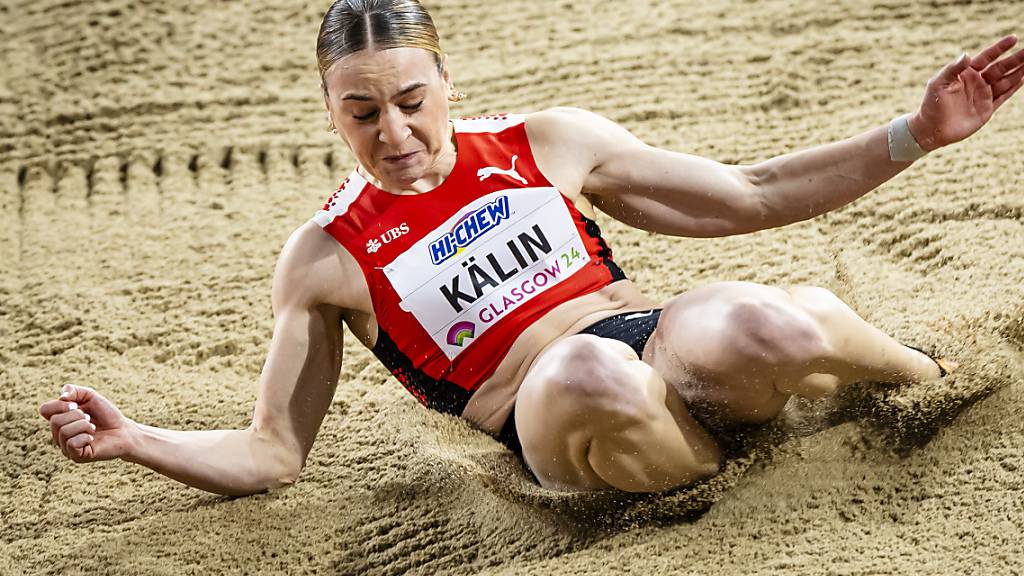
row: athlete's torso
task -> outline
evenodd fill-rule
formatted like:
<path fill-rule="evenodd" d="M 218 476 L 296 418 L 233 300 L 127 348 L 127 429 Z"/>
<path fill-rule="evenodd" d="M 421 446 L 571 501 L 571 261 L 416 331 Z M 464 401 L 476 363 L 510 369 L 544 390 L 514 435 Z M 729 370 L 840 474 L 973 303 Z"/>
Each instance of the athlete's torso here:
<path fill-rule="evenodd" d="M 352 332 L 424 403 L 436 402 L 437 391 L 409 381 L 412 373 L 428 373 L 444 383 L 440 405 L 454 406 L 463 417 L 486 430 L 497 432 L 513 405 L 518 388 L 537 355 L 551 344 L 603 318 L 619 312 L 649 308 L 655 304 L 622 277 L 592 220 L 593 209 L 581 192 L 582 177 L 545 162 L 547 146 L 536 146 L 527 135 L 528 117 L 514 115 L 455 121 L 458 155 L 454 169 L 442 185 L 426 193 L 410 196 L 392 195 L 366 182 L 357 170 L 314 220 L 338 241 L 339 261 L 360 297 L 343 305 L 343 317 Z"/>

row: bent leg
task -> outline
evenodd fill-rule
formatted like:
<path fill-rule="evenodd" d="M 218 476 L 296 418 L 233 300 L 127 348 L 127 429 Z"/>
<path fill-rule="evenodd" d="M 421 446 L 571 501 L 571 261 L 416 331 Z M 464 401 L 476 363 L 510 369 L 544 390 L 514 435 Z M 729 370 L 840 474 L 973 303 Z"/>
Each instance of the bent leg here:
<path fill-rule="evenodd" d="M 645 351 L 645 357 L 671 386 L 675 387 L 692 412 L 703 420 L 725 429 L 737 424 L 754 424 L 769 421 L 779 414 L 791 395 L 782 384 L 800 381 L 825 368 L 824 358 L 832 354 L 827 339 L 813 318 L 793 304 L 784 290 L 748 282 L 719 282 L 693 289 L 668 301 Z"/>
<path fill-rule="evenodd" d="M 783 392 L 817 398 L 816 392 L 828 393 L 838 387 L 857 381 L 869 380 L 899 384 L 911 384 L 939 378 L 940 372 L 938 364 L 925 354 L 902 344 L 868 323 L 829 290 L 811 286 L 795 286 L 787 290 L 794 304 L 812 316 L 818 324 L 828 340 L 834 352 L 827 359 L 823 374 L 815 374 L 805 382 L 796 382 Z"/>
<path fill-rule="evenodd" d="M 691 290 L 668 302 L 640 360 L 626 343 L 581 333 L 562 340 L 540 355 L 524 380 L 517 397 L 516 420 L 525 459 L 544 487 L 562 490 L 588 490 L 612 487 L 630 491 L 656 491 L 687 484 L 715 474 L 721 464 L 721 450 L 693 415 L 724 425 L 767 422 L 777 416 L 792 394 L 817 398 L 851 381 L 868 380 L 909 384 L 939 377 L 938 367 L 928 356 L 906 347 L 866 322 L 828 290 L 811 287 L 777 288 L 746 282 L 721 282 Z"/>
<path fill-rule="evenodd" d="M 788 290 L 747 282 L 720 282 L 696 288 L 667 302 L 644 357 L 679 393 L 693 413 L 724 425 L 761 423 L 776 417 L 792 394 L 816 398 L 832 392 L 844 384 L 866 379 L 896 383 L 914 383 L 938 377 L 938 367 L 928 356 L 900 344 L 863 320 L 828 290 L 811 287 L 795 287 Z"/>
<path fill-rule="evenodd" d="M 653 368 L 636 357 L 636 353 L 624 343 L 587 334 L 578 334 L 562 340 L 543 353 L 531 368 L 518 393 L 515 416 L 525 459 L 544 487 L 557 490 L 592 490 L 612 487 L 627 491 L 644 492 L 658 491 L 691 483 L 717 474 L 721 461 L 721 453 L 711 436 L 693 419 L 680 399 Z"/>

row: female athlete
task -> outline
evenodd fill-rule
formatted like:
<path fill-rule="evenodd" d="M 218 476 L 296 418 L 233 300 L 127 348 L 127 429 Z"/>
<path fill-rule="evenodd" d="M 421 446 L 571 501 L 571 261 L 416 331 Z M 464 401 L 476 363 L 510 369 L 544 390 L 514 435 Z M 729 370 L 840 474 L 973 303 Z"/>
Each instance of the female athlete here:
<path fill-rule="evenodd" d="M 275 269 L 271 296 L 275 323 L 251 424 L 244 430 L 172 431 L 135 423 L 91 387 L 71 385 L 39 408 L 64 456 L 78 463 L 123 458 L 200 489 L 231 495 L 249 494 L 296 482 L 332 399 L 342 363 L 342 321 L 425 406 L 462 417 L 515 449 L 543 487 L 565 491 L 616 489 L 649 493 L 690 484 L 717 474 L 723 455 L 707 424 L 747 425 L 774 419 L 792 395 L 817 398 L 860 379 L 911 385 L 943 376 L 956 363 L 930 357 L 873 328 L 831 292 L 814 286 L 775 287 L 746 282 L 718 282 L 695 288 L 660 304 L 644 296 L 616 265 L 594 219 L 595 208 L 628 225 L 662 234 L 703 238 L 742 234 L 808 219 L 850 203 L 896 175 L 927 152 L 962 140 L 980 129 L 1024 83 L 1024 50 L 999 60 L 1018 41 L 1010 35 L 972 57 L 965 54 L 929 80 L 922 103 L 914 112 L 855 137 L 749 165 L 731 165 L 648 146 L 617 124 L 589 111 L 570 108 L 452 120 L 448 102 L 460 99 L 430 16 L 416 0 L 337 0 L 322 20 L 317 47 L 323 97 L 332 131 L 350 148 L 359 165 L 316 215 L 290 235 Z"/>

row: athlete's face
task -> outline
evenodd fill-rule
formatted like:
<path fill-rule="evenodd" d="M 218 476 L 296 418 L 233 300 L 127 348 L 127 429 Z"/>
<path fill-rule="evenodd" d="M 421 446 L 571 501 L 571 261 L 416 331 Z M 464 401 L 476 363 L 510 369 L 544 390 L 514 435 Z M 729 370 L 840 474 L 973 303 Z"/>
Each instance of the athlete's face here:
<path fill-rule="evenodd" d="M 440 183 L 439 179 L 446 177 L 454 162 L 455 151 L 449 137 L 449 118 L 448 97 L 451 87 L 447 65 L 440 72 L 433 53 L 419 48 L 397 48 L 379 51 L 366 49 L 346 56 L 333 65 L 325 75 L 325 102 L 334 125 L 362 167 L 378 180 L 385 189 L 396 192 L 414 189 L 425 191 Z"/>

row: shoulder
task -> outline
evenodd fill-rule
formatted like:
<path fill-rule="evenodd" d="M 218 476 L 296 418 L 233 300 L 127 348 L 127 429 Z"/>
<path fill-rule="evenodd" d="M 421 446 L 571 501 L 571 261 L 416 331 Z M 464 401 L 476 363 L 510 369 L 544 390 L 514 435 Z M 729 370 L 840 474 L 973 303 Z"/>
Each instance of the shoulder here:
<path fill-rule="evenodd" d="M 325 303 L 345 308 L 356 299 L 352 293 L 351 255 L 332 237 L 313 221 L 307 221 L 291 233 L 280 254 L 275 268 L 272 289 L 273 308 L 296 305 L 310 307 Z"/>
<path fill-rule="evenodd" d="M 588 110 L 572 107 L 556 107 L 525 115 L 527 137 L 540 167 L 551 179 L 558 172 L 563 173 L 563 181 L 569 189 L 583 189 L 586 176 L 625 149 L 639 141 L 625 129 L 607 118 Z"/>
<path fill-rule="evenodd" d="M 531 144 L 546 147 L 564 147 L 586 153 L 590 157 L 600 157 L 638 140 L 624 128 L 613 121 L 599 114 L 585 109 L 573 107 L 554 107 L 525 115 L 527 133 Z"/>
<path fill-rule="evenodd" d="M 526 114 L 524 116 L 526 126 L 532 138 L 535 134 L 539 138 L 556 138 L 560 136 L 573 136 L 564 132 L 566 129 L 590 131 L 601 116 L 581 108 L 560 106 Z"/>
<path fill-rule="evenodd" d="M 538 122 L 542 123 L 549 122 L 584 122 L 600 116 L 593 112 L 582 108 L 569 106 L 557 106 L 522 115 L 530 122 Z"/>
<path fill-rule="evenodd" d="M 571 137 L 576 136 L 581 139 L 596 136 L 606 136 L 613 132 L 624 129 L 613 121 L 599 114 L 582 108 L 559 106 L 523 115 L 529 130 L 543 136 L 555 137 L 559 135 L 563 137 Z"/>
<path fill-rule="evenodd" d="M 512 126 L 524 124 L 532 142 L 539 142 L 550 139 L 552 140 L 577 138 L 582 141 L 607 132 L 611 128 L 618 127 L 615 123 L 600 115 L 581 108 L 561 106 L 528 113 L 504 113 L 470 117 L 454 118 L 453 121 L 460 132 L 501 132 Z"/>

